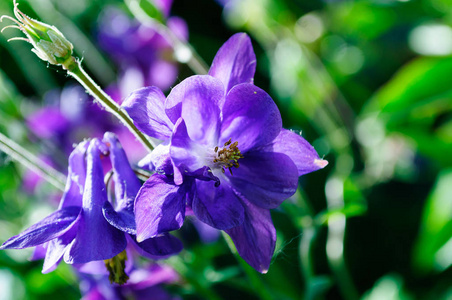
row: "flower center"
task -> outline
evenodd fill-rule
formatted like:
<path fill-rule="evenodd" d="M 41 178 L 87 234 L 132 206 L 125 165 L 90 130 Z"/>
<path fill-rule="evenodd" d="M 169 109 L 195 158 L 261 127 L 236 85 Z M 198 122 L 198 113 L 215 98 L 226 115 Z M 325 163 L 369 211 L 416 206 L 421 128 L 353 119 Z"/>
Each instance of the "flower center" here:
<path fill-rule="evenodd" d="M 228 169 L 232 177 L 232 167 L 238 168 L 239 166 L 238 160 L 243 157 L 243 156 L 238 148 L 238 141 L 232 143 L 230 138 L 229 141 L 225 143 L 223 148 L 221 149 L 217 146 L 214 150 L 216 155 L 213 161 L 216 165 L 221 168 L 223 173 L 225 173 L 225 170 Z"/>

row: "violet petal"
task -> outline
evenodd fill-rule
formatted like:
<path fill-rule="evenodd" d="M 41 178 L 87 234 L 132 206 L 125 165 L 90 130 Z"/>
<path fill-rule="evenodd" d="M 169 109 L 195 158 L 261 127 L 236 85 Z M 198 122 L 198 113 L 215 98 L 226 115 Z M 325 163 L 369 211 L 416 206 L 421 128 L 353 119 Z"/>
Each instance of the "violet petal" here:
<path fill-rule="evenodd" d="M 270 211 L 256 206 L 244 199 L 245 211 L 245 219 L 242 225 L 229 229 L 225 231 L 232 239 L 240 256 L 255 269 L 262 273 L 267 273 L 274 252 L 276 240 L 276 231 L 271 219 Z"/>
<path fill-rule="evenodd" d="M 181 117 L 176 123 L 173 134 L 171 137 L 170 146 L 170 155 L 173 163 L 175 167 L 174 170 L 174 182 L 178 185 L 182 184 L 183 180 L 183 175 L 187 169 L 190 170 L 196 170 L 201 168 L 205 166 L 205 162 L 202 158 L 202 154 L 200 155 L 198 154 L 203 152 L 205 148 L 192 141 L 188 135 L 186 124 Z"/>
<path fill-rule="evenodd" d="M 230 176 L 226 173 L 234 189 L 254 204 L 260 207 L 268 209 L 272 209 L 277 207 L 286 199 L 294 194 L 298 185 L 298 172 L 296 167 L 292 160 L 286 155 L 281 153 L 265 152 L 248 152 L 243 159 L 239 160 L 240 165 L 237 169 L 233 169 L 233 176 Z"/>
<path fill-rule="evenodd" d="M 69 206 L 56 211 L 37 223 L 33 225 L 18 235 L 12 237 L 0 246 L 0 250 L 9 249 L 20 249 L 37 246 L 62 235 L 73 225 L 80 212 L 80 207 Z"/>
<path fill-rule="evenodd" d="M 171 135 L 172 127 L 171 121 L 166 116 L 164 108 L 165 97 L 161 90 L 156 87 L 145 87 L 131 93 L 124 102 L 121 107 L 125 109 L 139 130 L 152 137 L 159 139 L 167 139 Z"/>
<path fill-rule="evenodd" d="M 130 165 L 125 152 L 116 136 L 110 132 L 105 133 L 103 141 L 109 145 L 110 153 L 110 158 L 114 172 L 113 177 L 114 177 L 116 202 L 118 202 L 117 210 L 128 210 L 133 215 L 133 204 L 135 197 L 141 186 L 141 184 Z"/>
<path fill-rule="evenodd" d="M 192 208 L 194 213 L 199 220 L 215 228 L 222 230 L 231 228 L 239 225 L 243 222 L 244 216 L 244 208 L 240 201 L 227 184 L 221 184 L 216 187 L 213 181 L 202 181 L 196 180 L 196 192 L 192 204 Z"/>
<path fill-rule="evenodd" d="M 106 188 L 104 182 L 102 164 L 100 158 L 101 152 L 104 146 L 98 139 L 93 139 L 90 143 L 88 150 L 87 161 L 87 175 L 83 197 L 83 207 L 78 224 L 77 234 L 69 249 L 65 252 L 64 259 L 66 263 L 71 264 L 86 263 L 91 261 L 108 259 L 113 257 L 121 252 L 125 249 L 127 243 L 124 233 L 110 225 L 105 219 L 102 213 L 102 206 L 107 200 Z"/>
<path fill-rule="evenodd" d="M 103 278 L 107 278 L 109 274 L 109 272 L 105 266 L 105 265 L 104 261 L 92 261 L 87 263 L 81 264 L 73 264 L 72 267 L 78 271 L 80 273 L 88 274 L 93 275 L 99 275 L 106 276 Z M 125 268 L 127 273 L 128 263 L 131 260 L 127 260 L 126 262 L 126 266 Z"/>
<path fill-rule="evenodd" d="M 220 231 L 202 222 L 195 218 L 191 219 L 192 223 L 196 229 L 198 233 L 200 240 L 204 243 L 209 244 L 207 243 L 212 243 L 218 240 L 220 236 Z"/>
<path fill-rule="evenodd" d="M 34 261 L 44 259 L 46 254 L 48 242 L 43 244 L 37 245 L 33 251 L 33 252 L 30 258 L 29 259 L 30 261 Z"/>
<path fill-rule="evenodd" d="M 169 140 L 163 142 L 159 145 L 149 154 L 142 159 L 138 164 L 138 166 L 146 170 L 150 171 L 154 171 L 159 174 L 172 175 L 173 173 L 173 165 L 171 160 L 170 153 L 169 154 L 170 149 Z"/>
<path fill-rule="evenodd" d="M 165 91 L 169 89 L 174 83 L 177 78 L 178 74 L 178 68 L 174 61 L 168 61 L 161 59 L 154 61 L 150 64 L 147 72 L 147 76 L 146 85 L 153 85 L 158 87 Z M 164 53 L 165 49 L 162 49 L 161 52 Z"/>
<path fill-rule="evenodd" d="M 135 202 L 135 215 L 137 227 L 137 240 L 140 242 L 167 232 L 178 229 L 182 226 L 185 216 L 186 193 L 185 186 L 178 186 L 165 176 L 158 174 L 154 174 L 144 183 L 137 196 Z"/>
<path fill-rule="evenodd" d="M 189 77 L 173 88 L 167 99 L 165 106 L 166 112 L 174 124 L 181 116 L 183 118 L 187 127 L 188 136 L 194 141 L 204 144 L 217 140 L 219 129 L 219 120 L 220 116 L 219 103 L 224 98 L 224 89 L 222 83 L 216 78 L 206 75 L 198 75 Z"/>
<path fill-rule="evenodd" d="M 126 233 L 131 234 L 136 234 L 136 230 L 135 217 L 132 211 L 126 210 L 116 211 L 113 207 L 110 202 L 106 201 L 103 205 L 102 210 L 104 217 L 110 225 Z"/>
<path fill-rule="evenodd" d="M 199 180 L 206 181 L 214 181 L 215 186 L 218 186 L 220 183 L 220 179 L 216 176 L 213 173 L 209 167 L 205 166 L 195 171 L 189 171 L 185 172 L 185 176 L 189 176 Z"/>
<path fill-rule="evenodd" d="M 82 206 L 82 198 L 86 177 L 86 169 L 85 158 L 88 145 L 86 141 L 79 144 L 72 152 L 69 157 L 69 162 L 68 175 L 66 184 L 65 191 L 60 202 L 59 208 L 70 206 Z"/>
<path fill-rule="evenodd" d="M 325 167 L 328 163 L 326 160 L 320 159 L 315 149 L 300 135 L 296 133 L 289 130 L 283 129 L 273 142 L 272 145 L 273 151 L 285 154 L 291 158 L 297 167 L 299 176 L 318 170 Z"/>
<path fill-rule="evenodd" d="M 272 142 L 278 135 L 282 128 L 282 121 L 280 113 L 275 103 L 267 93 L 254 85 L 245 83 L 234 86 L 226 97 L 226 101 L 223 108 L 223 121 L 221 130 L 221 134 L 218 144 L 222 145 L 230 139 L 234 142 L 238 141 L 238 148 L 244 153 L 253 148 L 264 146 Z"/>
<path fill-rule="evenodd" d="M 218 51 L 213 61 L 208 74 L 221 80 L 225 88 L 225 94 L 235 85 L 243 83 L 252 83 L 256 68 L 256 59 L 249 36 L 245 33 L 237 33 L 228 39 Z"/>
<path fill-rule="evenodd" d="M 164 235 L 152 238 L 147 239 L 139 243 L 136 241 L 136 237 L 132 236 L 132 238 L 138 247 L 140 249 L 137 249 L 141 254 L 149 258 L 154 259 L 160 259 L 165 258 L 178 253 L 184 248 L 180 240 L 170 234 L 164 234 Z"/>
<path fill-rule="evenodd" d="M 75 237 L 77 230 L 77 223 L 71 229 L 61 236 L 53 240 L 49 241 L 44 261 L 42 272 L 44 275 L 55 270 L 62 258 L 68 246 L 72 241 Z"/>

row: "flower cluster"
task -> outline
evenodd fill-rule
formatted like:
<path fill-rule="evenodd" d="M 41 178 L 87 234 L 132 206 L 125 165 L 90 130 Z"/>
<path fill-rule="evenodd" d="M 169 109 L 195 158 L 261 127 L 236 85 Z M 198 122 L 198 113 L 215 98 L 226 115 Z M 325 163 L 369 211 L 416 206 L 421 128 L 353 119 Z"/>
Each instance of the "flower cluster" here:
<path fill-rule="evenodd" d="M 110 273 L 110 281 L 124 283 L 128 280 L 126 259 L 132 250 L 150 258 L 164 257 L 180 252 L 183 244 L 169 233 L 182 227 L 186 215 L 193 213 L 200 222 L 219 230 L 223 230 L 233 239 L 239 254 L 254 268 L 263 274 L 268 270 L 276 244 L 276 231 L 269 212 L 295 193 L 299 176 L 325 167 L 328 163 L 320 158 L 312 146 L 298 134 L 282 128 L 282 119 L 277 106 L 267 93 L 253 84 L 256 61 L 250 38 L 246 34 L 240 33 L 231 37 L 219 50 L 207 75 L 189 77 L 173 88 L 167 99 L 158 87 L 147 87 L 134 91 L 124 102 L 122 106 L 140 131 L 162 142 L 140 162 L 138 166 L 154 173 L 142 184 L 133 171 L 115 134 L 106 133 L 102 140 L 97 138 L 80 143 L 70 155 L 67 185 L 58 210 L 20 234 L 7 240 L 0 249 L 16 249 L 35 246 L 44 258 L 43 272 L 52 271 L 62 259 L 80 270 L 89 269 L 92 264 L 103 260 Z M 111 166 L 115 197 L 109 197 L 108 190 L 110 179 L 103 170 Z"/>

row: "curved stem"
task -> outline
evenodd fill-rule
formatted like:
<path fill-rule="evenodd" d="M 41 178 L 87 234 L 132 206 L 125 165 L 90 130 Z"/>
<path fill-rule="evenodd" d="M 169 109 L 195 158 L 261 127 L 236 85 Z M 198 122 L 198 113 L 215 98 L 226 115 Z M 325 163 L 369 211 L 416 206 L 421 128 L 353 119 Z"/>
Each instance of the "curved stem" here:
<path fill-rule="evenodd" d="M 0 134 L 0 150 L 4 152 L 10 156 L 15 160 L 22 164 L 26 167 L 37 173 L 46 180 L 60 190 L 64 192 L 65 186 L 66 176 L 46 164 L 41 160 L 27 150 L 22 147 L 1 133 Z"/>
<path fill-rule="evenodd" d="M 99 103 L 122 122 L 149 151 L 153 151 L 154 147 L 150 140 L 140 131 L 136 127 L 130 117 L 121 108 L 116 102 L 112 100 L 110 96 L 104 92 L 84 70 L 81 65 L 80 61 L 72 57 L 72 61 L 69 61 L 65 68 L 68 72 L 68 74 L 75 78 L 88 92 L 92 96 L 99 101 Z"/>

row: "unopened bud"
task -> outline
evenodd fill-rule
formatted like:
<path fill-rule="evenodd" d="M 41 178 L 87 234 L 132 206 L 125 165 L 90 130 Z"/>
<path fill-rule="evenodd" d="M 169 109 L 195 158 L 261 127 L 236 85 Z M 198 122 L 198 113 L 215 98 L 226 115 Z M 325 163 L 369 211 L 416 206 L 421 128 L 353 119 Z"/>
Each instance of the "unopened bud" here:
<path fill-rule="evenodd" d="M 17 25 L 12 25 L 4 27 L 2 31 L 8 28 L 16 28 L 21 30 L 25 34 L 27 38 L 15 37 L 8 40 L 25 40 L 33 45 L 32 51 L 41 59 L 55 65 L 62 65 L 66 68 L 73 63 L 75 59 L 72 57 L 73 51 L 73 46 L 55 26 L 49 25 L 30 18 L 18 9 L 18 4 L 14 0 L 14 14 L 17 19 L 7 16 L 1 16 L 0 21 L 7 19 L 14 21 Z"/>

